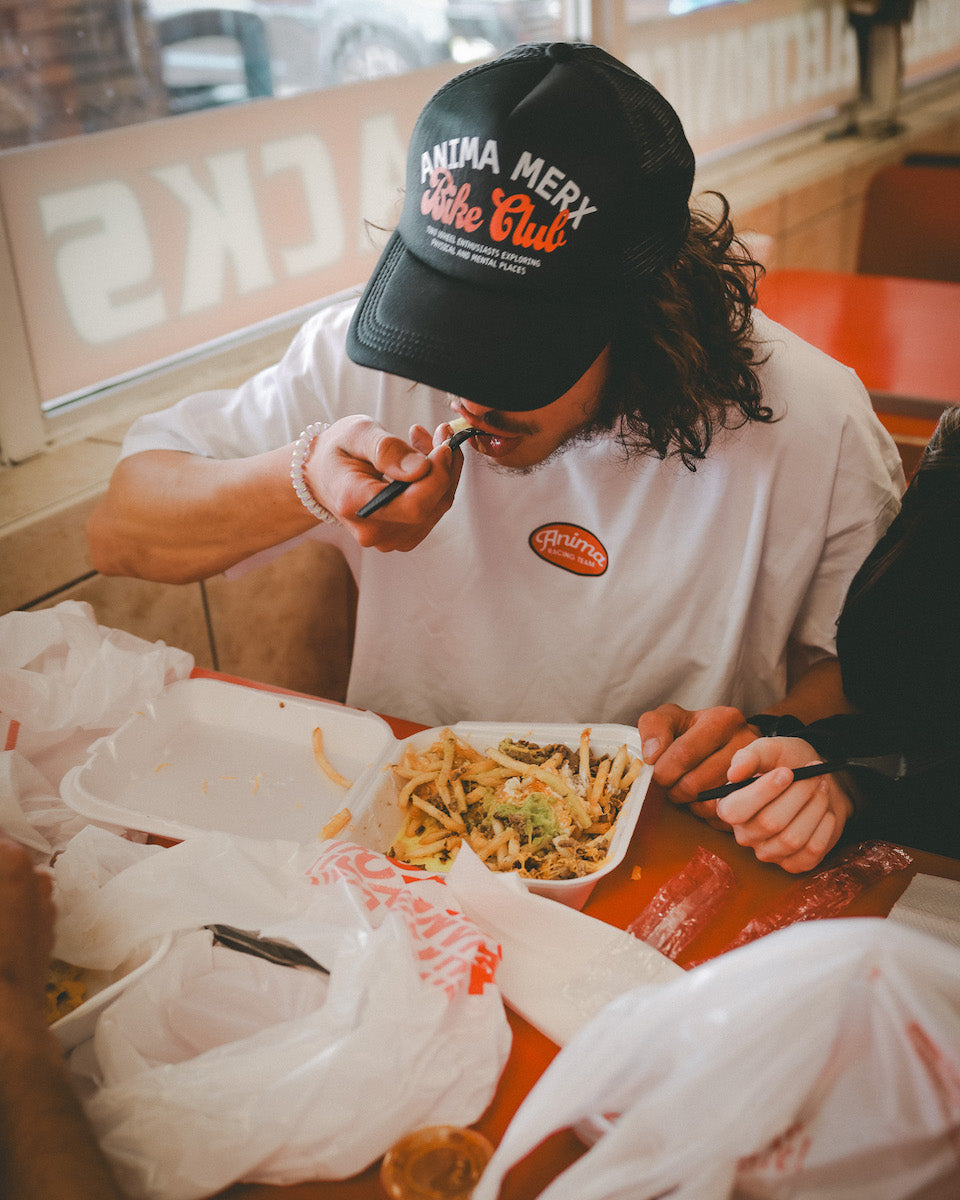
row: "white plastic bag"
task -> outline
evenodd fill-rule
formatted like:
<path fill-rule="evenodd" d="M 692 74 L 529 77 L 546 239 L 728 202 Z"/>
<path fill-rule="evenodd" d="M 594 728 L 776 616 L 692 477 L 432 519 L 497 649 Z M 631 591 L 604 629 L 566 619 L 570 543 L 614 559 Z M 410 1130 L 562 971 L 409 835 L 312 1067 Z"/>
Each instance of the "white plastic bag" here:
<path fill-rule="evenodd" d="M 202 835 L 155 854 L 145 853 L 121 871 L 93 868 L 98 884 L 83 897 L 83 870 L 92 853 L 110 856 L 109 836 L 99 830 L 57 864 L 58 882 L 76 904 L 58 935 L 58 951 L 98 945 L 85 956 L 105 967 L 146 932 L 182 931 L 160 963 L 125 989 L 100 1017 L 93 1039 L 70 1058 L 90 1119 L 122 1185 L 132 1197 L 187 1200 L 212 1194 L 239 1180 L 288 1184 L 305 1179 L 343 1178 L 363 1170 L 409 1130 L 427 1123 L 471 1124 L 489 1104 L 509 1051 L 510 1033 L 494 978 L 497 951 L 459 911 L 433 901 L 445 888 L 419 889 L 383 856 L 347 843 L 332 842 L 320 848 L 250 841 L 221 834 Z M 313 970 L 278 966 L 214 945 L 207 923 L 233 924 L 298 946 L 330 971 L 329 978 Z"/>
<path fill-rule="evenodd" d="M 922 1195 L 924 1200 L 946 1200 L 960 1195 L 960 952 L 927 936 L 879 919 L 836 919 L 795 925 L 700 966 L 658 989 L 633 992 L 613 1001 L 561 1051 L 517 1112 L 474 1194 L 474 1200 L 493 1200 L 508 1169 L 554 1131 L 573 1126 L 598 1138 L 592 1148 L 547 1186 L 539 1200 L 642 1200 L 669 1194 L 672 1200 L 892 1200 Z"/>
<path fill-rule="evenodd" d="M 58 786 L 65 771 L 83 757 L 89 744 L 124 721 L 137 708 L 156 696 L 167 683 L 188 676 L 195 662 L 188 652 L 99 625 L 90 604 L 67 600 L 51 608 L 32 612 L 10 612 L 0 616 L 0 828 L 36 852 L 38 860 L 48 860 L 87 822 L 61 800 Z"/>
<path fill-rule="evenodd" d="M 121 630 L 98 625 L 92 607 L 84 602 L 66 601 L 51 608 L 32 612 L 10 612 L 0 617 L 0 694 L 3 698 L 2 712 L 37 733 L 62 734 L 76 728 L 95 729 L 114 728 L 127 718 L 138 702 L 157 694 L 166 682 L 188 675 L 194 663 L 191 654 L 159 642 L 149 642 Z"/>

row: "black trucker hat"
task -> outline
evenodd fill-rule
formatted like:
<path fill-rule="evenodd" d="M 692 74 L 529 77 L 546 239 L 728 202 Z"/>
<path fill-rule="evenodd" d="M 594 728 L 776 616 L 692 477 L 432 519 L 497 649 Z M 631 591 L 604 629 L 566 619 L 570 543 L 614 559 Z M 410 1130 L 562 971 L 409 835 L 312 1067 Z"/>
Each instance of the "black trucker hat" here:
<path fill-rule="evenodd" d="M 688 231 L 694 158 L 676 113 L 652 85 L 598 47 L 579 43 L 525 44 L 455 77 L 434 94 L 417 121 L 409 146 L 405 198 L 401 216 L 364 291 L 348 332 L 347 351 L 354 362 L 433 386 L 489 408 L 527 412 L 555 401 L 582 376 L 612 336 L 622 283 L 657 272 L 675 260 Z"/>

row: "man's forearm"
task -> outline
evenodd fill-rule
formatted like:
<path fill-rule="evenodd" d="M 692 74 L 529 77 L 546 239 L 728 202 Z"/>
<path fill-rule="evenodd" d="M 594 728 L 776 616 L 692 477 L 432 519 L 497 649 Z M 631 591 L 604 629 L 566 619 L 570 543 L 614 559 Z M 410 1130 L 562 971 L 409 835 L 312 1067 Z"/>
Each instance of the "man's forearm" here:
<path fill-rule="evenodd" d="M 807 671 L 793 686 L 782 701 L 769 706 L 765 711 L 777 715 L 790 714 L 806 724 L 837 713 L 856 711 L 845 696 L 843 691 L 839 660 L 827 659 L 819 662 Z"/>
<path fill-rule="evenodd" d="M 37 1038 L 31 1035 L 12 1045 L 10 1031 L 0 1038 L 0 1196 L 26 1200 L 122 1200 L 122 1194 L 68 1081 L 66 1069 L 50 1034 Z"/>
<path fill-rule="evenodd" d="M 302 533 L 317 523 L 297 499 L 289 478 L 291 450 L 288 446 L 246 459 L 220 461 L 174 451 L 147 451 L 120 462 L 105 497 L 93 512 L 86 527 L 93 563 L 98 572 L 173 583 L 193 582 L 218 573 L 252 555 Z"/>

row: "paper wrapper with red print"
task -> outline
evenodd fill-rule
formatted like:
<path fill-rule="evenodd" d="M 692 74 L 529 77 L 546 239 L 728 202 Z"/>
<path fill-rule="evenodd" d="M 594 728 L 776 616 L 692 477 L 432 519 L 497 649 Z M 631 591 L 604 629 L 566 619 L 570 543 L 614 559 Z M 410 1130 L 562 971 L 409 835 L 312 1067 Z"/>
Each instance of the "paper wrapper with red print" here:
<path fill-rule="evenodd" d="M 173 946 L 157 965 L 120 994 L 99 1018 L 93 1038 L 73 1051 L 70 1063 L 96 1131 L 127 1195 L 181 1200 L 211 1195 L 238 1180 L 290 1184 L 300 1180 L 346 1178 L 366 1168 L 400 1137 L 421 1125 L 469 1125 L 480 1117 L 493 1095 L 511 1040 L 495 975 L 499 952 L 463 914 L 444 903 L 446 888 L 429 880 L 414 884 L 382 854 L 336 841 L 320 849 L 281 842 L 256 842 L 225 835 L 199 835 L 169 849 L 131 845 L 99 829 L 78 836 L 58 862 L 57 892 L 69 901 L 57 948 L 74 962 L 88 944 L 87 958 L 102 966 L 129 952 L 136 938 L 174 932 Z M 203 925 L 228 924 L 297 946 L 329 972 L 281 966 L 217 945 Z"/>

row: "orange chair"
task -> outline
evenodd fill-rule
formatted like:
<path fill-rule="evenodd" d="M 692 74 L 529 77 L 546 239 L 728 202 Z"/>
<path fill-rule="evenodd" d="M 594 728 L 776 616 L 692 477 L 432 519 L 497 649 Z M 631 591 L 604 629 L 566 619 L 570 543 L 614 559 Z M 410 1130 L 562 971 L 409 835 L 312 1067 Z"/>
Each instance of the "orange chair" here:
<path fill-rule="evenodd" d="M 881 168 L 870 182 L 865 199 L 857 264 L 860 274 L 889 275 L 960 282 L 960 168 L 943 159 L 945 165 L 901 164 Z"/>

